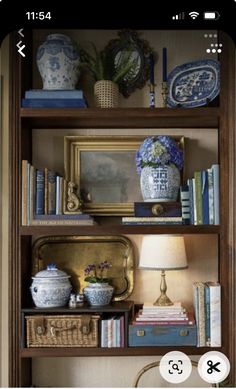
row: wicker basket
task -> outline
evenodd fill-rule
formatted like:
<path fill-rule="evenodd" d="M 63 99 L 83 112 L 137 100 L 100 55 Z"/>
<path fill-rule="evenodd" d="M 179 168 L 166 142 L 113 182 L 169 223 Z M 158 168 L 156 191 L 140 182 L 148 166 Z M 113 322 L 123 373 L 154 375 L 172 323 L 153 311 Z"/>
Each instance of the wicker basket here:
<path fill-rule="evenodd" d="M 31 316 L 26 316 L 27 330 L 27 347 L 98 347 L 98 321 L 100 317 L 96 315 L 85 315 L 61 315 L 41 316 L 37 315 Z"/>
<path fill-rule="evenodd" d="M 95 106 L 101 108 L 113 108 L 118 107 L 119 94 L 119 90 L 118 85 L 113 82 L 109 80 L 100 80 L 102 81 L 97 81 L 94 86 L 94 88 Z"/>

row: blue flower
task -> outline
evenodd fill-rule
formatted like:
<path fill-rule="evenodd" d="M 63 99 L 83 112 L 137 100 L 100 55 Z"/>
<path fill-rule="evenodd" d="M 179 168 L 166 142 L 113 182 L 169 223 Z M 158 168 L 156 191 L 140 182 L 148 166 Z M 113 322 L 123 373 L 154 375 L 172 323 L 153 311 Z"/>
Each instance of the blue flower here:
<path fill-rule="evenodd" d="M 138 173 L 141 174 L 141 171 L 144 166 L 161 166 L 173 164 L 180 170 L 183 168 L 184 160 L 183 156 L 183 152 L 176 143 L 173 138 L 165 135 L 159 135 L 157 136 L 153 136 L 145 139 L 136 153 L 136 164 Z"/>

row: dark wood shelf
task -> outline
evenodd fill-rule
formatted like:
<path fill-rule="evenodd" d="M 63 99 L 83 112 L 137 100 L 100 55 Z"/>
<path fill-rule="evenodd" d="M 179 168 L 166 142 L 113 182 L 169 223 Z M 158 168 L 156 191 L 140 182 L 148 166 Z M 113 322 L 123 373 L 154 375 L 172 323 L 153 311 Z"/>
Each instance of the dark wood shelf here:
<path fill-rule="evenodd" d="M 23 124 L 25 123 L 33 128 L 49 129 L 48 128 L 60 129 L 71 128 L 147 128 L 174 128 L 178 127 L 185 128 L 211 128 L 218 127 L 220 113 L 220 109 L 216 107 L 209 107 L 199 108 L 188 108 L 190 109 L 180 108 L 175 109 L 169 108 L 128 108 L 102 109 L 90 108 L 84 109 L 70 108 L 72 109 L 64 108 L 57 109 L 55 108 L 20 108 L 20 114 Z"/>
<path fill-rule="evenodd" d="M 75 357 L 82 356 L 86 357 L 93 356 L 147 356 L 151 355 L 160 356 L 165 354 L 170 351 L 176 350 L 181 351 L 188 355 L 201 355 L 207 352 L 216 350 L 221 351 L 221 348 L 194 347 L 190 346 L 172 346 L 148 347 L 138 347 L 116 348 L 88 348 L 90 347 L 82 348 L 69 347 L 65 348 L 64 347 L 54 348 L 24 348 L 20 350 L 20 354 L 21 358 L 46 357 Z"/>
<path fill-rule="evenodd" d="M 125 300 L 127 301 L 113 302 L 108 305 L 100 307 L 94 307 L 85 305 L 81 307 L 75 308 L 64 307 L 54 308 L 38 308 L 34 307 L 28 308 L 24 308 L 22 309 L 22 313 L 27 314 L 62 314 L 66 314 L 93 313 L 111 313 L 109 312 L 116 313 L 129 312 L 133 306 L 133 301 L 131 301 Z"/>
<path fill-rule="evenodd" d="M 201 234 L 220 234 L 220 226 L 216 225 L 201 225 L 197 226 L 191 225 L 177 225 L 145 226 L 113 225 L 103 225 L 87 226 L 42 226 L 24 226 L 20 227 L 20 234 L 23 235 L 68 235 L 82 235 L 80 236 L 89 235 L 118 235 L 127 234 L 125 235 L 134 234 Z"/>

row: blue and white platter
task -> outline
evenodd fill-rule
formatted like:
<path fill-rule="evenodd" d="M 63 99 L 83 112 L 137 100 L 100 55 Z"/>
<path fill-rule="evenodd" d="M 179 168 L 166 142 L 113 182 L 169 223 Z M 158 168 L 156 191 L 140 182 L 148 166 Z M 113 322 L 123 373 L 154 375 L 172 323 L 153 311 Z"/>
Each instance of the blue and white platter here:
<path fill-rule="evenodd" d="M 215 98 L 220 93 L 220 65 L 219 61 L 209 59 L 182 64 L 173 69 L 168 76 L 168 92 L 167 107 L 185 107 L 183 108 L 203 106 L 207 104 Z"/>

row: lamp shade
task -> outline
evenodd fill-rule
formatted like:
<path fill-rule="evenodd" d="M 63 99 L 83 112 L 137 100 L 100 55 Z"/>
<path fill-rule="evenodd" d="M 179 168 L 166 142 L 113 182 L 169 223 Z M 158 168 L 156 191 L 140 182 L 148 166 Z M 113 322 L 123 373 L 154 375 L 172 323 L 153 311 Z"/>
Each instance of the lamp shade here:
<path fill-rule="evenodd" d="M 184 240 L 183 236 L 177 235 L 145 235 L 143 238 L 141 248 L 139 263 L 139 268 L 144 269 L 176 270 L 180 269 L 184 269 L 188 267 L 186 254 Z"/>

